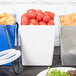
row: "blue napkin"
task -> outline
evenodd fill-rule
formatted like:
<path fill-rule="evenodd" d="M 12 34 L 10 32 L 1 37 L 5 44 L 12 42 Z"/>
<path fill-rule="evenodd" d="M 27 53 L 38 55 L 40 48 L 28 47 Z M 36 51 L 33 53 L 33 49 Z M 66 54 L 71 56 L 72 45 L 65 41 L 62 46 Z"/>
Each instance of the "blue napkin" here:
<path fill-rule="evenodd" d="M 9 49 L 9 46 L 6 33 L 4 25 L 0 25 L 0 52 L 5 50 Z M 12 25 L 6 25 L 6 26 L 8 33 L 10 44 L 11 45 L 11 49 L 14 49 L 15 45 L 15 34 L 16 28 L 16 24 Z M 6 65 L 12 65 L 12 61 L 11 63 L 5 64 Z M 15 17 L 16 17 L 16 16 L 15 15 Z"/>

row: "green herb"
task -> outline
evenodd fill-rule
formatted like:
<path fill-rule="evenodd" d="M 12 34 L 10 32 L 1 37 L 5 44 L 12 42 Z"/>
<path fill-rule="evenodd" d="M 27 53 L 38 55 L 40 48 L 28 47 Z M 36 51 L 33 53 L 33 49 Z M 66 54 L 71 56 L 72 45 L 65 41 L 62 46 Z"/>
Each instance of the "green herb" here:
<path fill-rule="evenodd" d="M 61 70 L 53 69 L 50 73 L 50 67 L 48 67 L 48 71 L 46 75 L 47 76 L 70 76 L 70 75 L 63 71 L 63 73 Z"/>

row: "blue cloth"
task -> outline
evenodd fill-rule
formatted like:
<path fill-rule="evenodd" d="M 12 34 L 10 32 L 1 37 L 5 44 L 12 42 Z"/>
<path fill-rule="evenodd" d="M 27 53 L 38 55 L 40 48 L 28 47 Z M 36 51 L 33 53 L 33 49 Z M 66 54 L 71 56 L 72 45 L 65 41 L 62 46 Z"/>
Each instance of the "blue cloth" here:
<path fill-rule="evenodd" d="M 5 28 L 5 26 L 4 25 L 0 25 L 0 52 L 5 50 L 9 49 L 9 46 L 6 33 Z M 7 31 L 8 29 L 9 41 L 10 41 L 11 49 L 14 49 L 15 43 L 15 34 L 16 28 L 16 24 L 12 25 L 6 25 Z M 12 61 L 11 63 L 5 64 L 8 65 L 12 65 Z M 16 17 L 16 16 L 15 15 L 15 17 Z"/>

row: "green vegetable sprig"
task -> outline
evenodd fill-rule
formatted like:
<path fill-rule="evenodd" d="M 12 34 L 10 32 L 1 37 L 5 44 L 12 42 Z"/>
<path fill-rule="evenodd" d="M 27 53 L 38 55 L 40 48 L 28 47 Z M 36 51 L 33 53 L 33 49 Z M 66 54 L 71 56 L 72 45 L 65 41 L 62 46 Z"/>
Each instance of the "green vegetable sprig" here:
<path fill-rule="evenodd" d="M 53 69 L 50 73 L 50 67 L 48 67 L 48 71 L 46 75 L 47 76 L 70 76 L 70 75 L 63 71 L 63 73 L 61 70 Z"/>

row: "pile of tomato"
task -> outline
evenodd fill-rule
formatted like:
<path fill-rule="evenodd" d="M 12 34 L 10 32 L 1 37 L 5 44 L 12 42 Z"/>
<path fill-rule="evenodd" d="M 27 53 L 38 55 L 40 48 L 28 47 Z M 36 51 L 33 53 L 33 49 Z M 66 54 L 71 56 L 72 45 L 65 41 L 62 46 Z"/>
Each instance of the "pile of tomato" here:
<path fill-rule="evenodd" d="M 52 12 L 48 11 L 43 12 L 43 11 L 39 9 L 40 10 L 30 9 L 26 11 L 28 12 L 26 13 L 24 13 L 21 17 L 21 25 L 55 25 L 54 21 L 54 17 L 56 15 Z"/>

